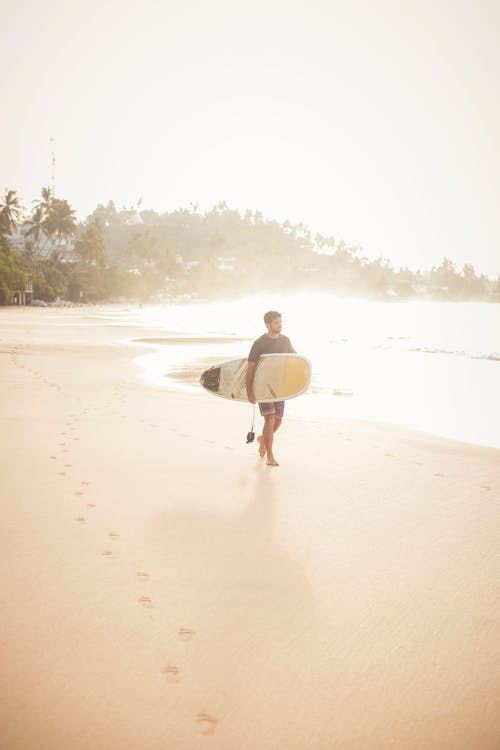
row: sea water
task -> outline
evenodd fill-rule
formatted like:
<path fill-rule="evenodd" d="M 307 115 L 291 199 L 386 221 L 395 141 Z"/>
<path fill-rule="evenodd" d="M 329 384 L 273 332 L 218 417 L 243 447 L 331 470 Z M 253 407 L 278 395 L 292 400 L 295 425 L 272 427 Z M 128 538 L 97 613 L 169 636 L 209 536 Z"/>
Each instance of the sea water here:
<path fill-rule="evenodd" d="M 299 419 L 343 417 L 388 422 L 461 441 L 500 448 L 500 304 L 416 301 L 396 302 L 339 299 L 330 295 L 301 293 L 292 295 L 266 295 L 225 302 L 194 302 L 161 306 L 133 307 L 100 314 L 102 322 L 137 327 L 137 337 L 163 339 L 155 352 L 145 348 L 137 360 L 147 376 L 166 386 L 200 391 L 196 381 L 206 365 L 247 356 L 252 341 L 264 332 L 263 315 L 269 308 L 282 312 L 283 332 L 290 338 L 296 350 L 309 358 L 313 367 L 312 383 L 308 393 L 288 403 L 288 416 Z"/>

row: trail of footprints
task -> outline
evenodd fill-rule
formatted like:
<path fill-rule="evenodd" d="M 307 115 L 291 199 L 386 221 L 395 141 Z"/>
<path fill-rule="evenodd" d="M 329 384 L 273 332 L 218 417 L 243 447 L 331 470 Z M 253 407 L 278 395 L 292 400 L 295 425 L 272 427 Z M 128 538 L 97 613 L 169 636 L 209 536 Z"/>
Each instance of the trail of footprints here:
<path fill-rule="evenodd" d="M 78 435 L 70 435 L 76 432 L 79 420 L 76 414 L 72 413 L 65 425 L 66 429 L 59 433 L 60 441 L 58 445 L 61 454 L 69 453 L 68 442 L 72 436 L 73 441 L 79 440 Z M 199 733 L 204 736 L 215 735 L 218 723 L 218 718 L 206 712 L 200 712 L 193 719 Z M 167 684 L 175 685 L 181 682 L 181 671 L 178 665 L 170 660 L 160 670 Z M 181 643 L 187 643 L 193 640 L 196 634 L 193 629 L 186 627 L 179 627 L 176 636 L 176 640 Z M 82 480 L 73 492 L 73 498 L 80 500 L 84 499 L 91 485 L 90 481 Z M 136 598 L 136 604 L 147 610 L 154 610 L 154 603 L 152 597 L 145 593 Z M 144 585 L 151 581 L 152 575 L 144 569 L 136 570 L 136 578 L 139 583 Z M 106 560 L 111 561 L 116 558 L 113 549 L 103 548 L 100 554 Z M 58 476 L 67 477 L 69 471 L 73 468 L 73 464 L 64 459 L 68 462 L 63 464 L 62 470 L 58 472 Z M 85 515 L 80 514 L 75 517 L 75 522 L 82 526 L 88 526 L 88 521 Z M 108 534 L 109 542 L 115 542 L 122 537 L 117 531 L 111 530 Z M 95 502 L 87 501 L 85 507 L 90 512 L 98 506 Z M 53 453 L 49 459 L 57 461 L 59 456 Z M 188 436 L 176 430 L 172 430 L 184 438 Z M 154 423 L 147 423 L 152 427 L 159 427 Z M 88 414 L 88 410 L 85 410 L 84 414 Z"/>
<path fill-rule="evenodd" d="M 218 718 L 206 712 L 201 712 L 194 718 L 200 734 L 208 736 L 215 734 L 218 723 Z M 181 671 L 178 665 L 169 659 L 159 672 L 164 676 L 166 684 L 177 685 L 181 680 Z M 180 627 L 177 632 L 176 639 L 182 643 L 187 643 L 195 639 L 196 633 L 194 629 L 187 627 Z M 146 610 L 150 610 L 154 608 L 154 603 L 152 598 L 147 594 L 142 594 L 136 599 L 137 604 Z M 151 579 L 151 574 L 143 569 L 136 571 L 136 577 L 141 584 L 147 584 Z M 113 554 L 112 550 L 105 550 L 101 553 L 104 558 L 109 559 L 113 559 Z M 120 535 L 110 531 L 109 538 L 118 538 Z"/>
<path fill-rule="evenodd" d="M 195 718 L 199 733 L 206 736 L 215 734 L 219 721 L 216 717 L 206 712 L 200 712 Z M 166 683 L 174 685 L 180 683 L 181 679 L 181 671 L 178 665 L 169 659 L 159 672 L 164 676 Z M 183 643 L 187 643 L 193 640 L 197 634 L 192 628 L 184 627 L 180 627 L 177 632 L 177 640 Z M 152 599 L 148 594 L 143 594 L 137 598 L 137 604 L 144 608 L 149 610 L 154 608 L 154 604 Z M 143 569 L 136 571 L 136 578 L 143 584 L 147 584 L 151 579 L 151 574 Z M 105 550 L 101 553 L 104 558 L 110 559 L 114 556 L 112 550 Z M 112 538 L 117 538 L 121 535 L 112 532 L 108 535 Z"/>
<path fill-rule="evenodd" d="M 17 351 L 15 348 L 10 351 L 10 359 L 13 364 L 20 369 L 24 370 L 35 378 L 49 387 L 56 390 L 61 394 L 66 395 L 60 384 L 50 381 L 41 373 L 36 369 L 25 363 L 19 360 Z"/>

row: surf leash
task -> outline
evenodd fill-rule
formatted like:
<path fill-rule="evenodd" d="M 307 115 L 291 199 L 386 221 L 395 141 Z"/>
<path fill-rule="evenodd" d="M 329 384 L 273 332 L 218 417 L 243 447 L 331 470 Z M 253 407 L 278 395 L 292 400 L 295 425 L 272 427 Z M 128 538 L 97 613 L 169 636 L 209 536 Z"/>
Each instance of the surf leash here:
<path fill-rule="evenodd" d="M 253 442 L 255 437 L 254 429 L 255 411 L 255 402 L 253 405 L 253 409 L 252 424 L 251 429 L 247 434 L 246 443 L 248 444 Z"/>

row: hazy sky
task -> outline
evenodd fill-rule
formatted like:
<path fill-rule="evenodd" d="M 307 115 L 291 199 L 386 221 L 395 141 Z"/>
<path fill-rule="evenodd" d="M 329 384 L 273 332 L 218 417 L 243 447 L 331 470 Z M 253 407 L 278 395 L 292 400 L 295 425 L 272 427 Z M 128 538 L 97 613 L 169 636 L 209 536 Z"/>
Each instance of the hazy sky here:
<path fill-rule="evenodd" d="M 387 1 L 255 0 L 244 3 L 233 0 L 126 1 L 104 0 L 2 0 L 0 7 L 0 61 L 2 76 L 0 188 L 16 188 L 27 206 L 51 180 L 51 136 L 56 140 L 56 194 L 69 200 L 82 219 L 99 203 L 113 199 L 118 206 L 135 204 L 140 196 L 144 207 L 164 211 L 197 202 L 203 210 L 222 200 L 237 209 L 259 209 L 268 217 L 306 222 L 312 230 L 361 244 L 367 256 L 388 256 L 393 264 L 426 269 L 446 256 L 496 277 L 500 271 L 500 4 L 499 0 Z"/>

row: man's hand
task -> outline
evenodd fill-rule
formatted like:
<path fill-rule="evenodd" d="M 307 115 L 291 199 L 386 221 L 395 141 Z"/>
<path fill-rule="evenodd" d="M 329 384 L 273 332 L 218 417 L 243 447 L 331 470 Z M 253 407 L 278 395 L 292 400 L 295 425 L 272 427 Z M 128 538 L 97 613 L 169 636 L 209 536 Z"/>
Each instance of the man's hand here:
<path fill-rule="evenodd" d="M 249 402 L 253 404 L 257 403 L 256 402 L 256 398 L 255 395 L 252 390 L 249 394 L 247 391 L 247 397 Z"/>

